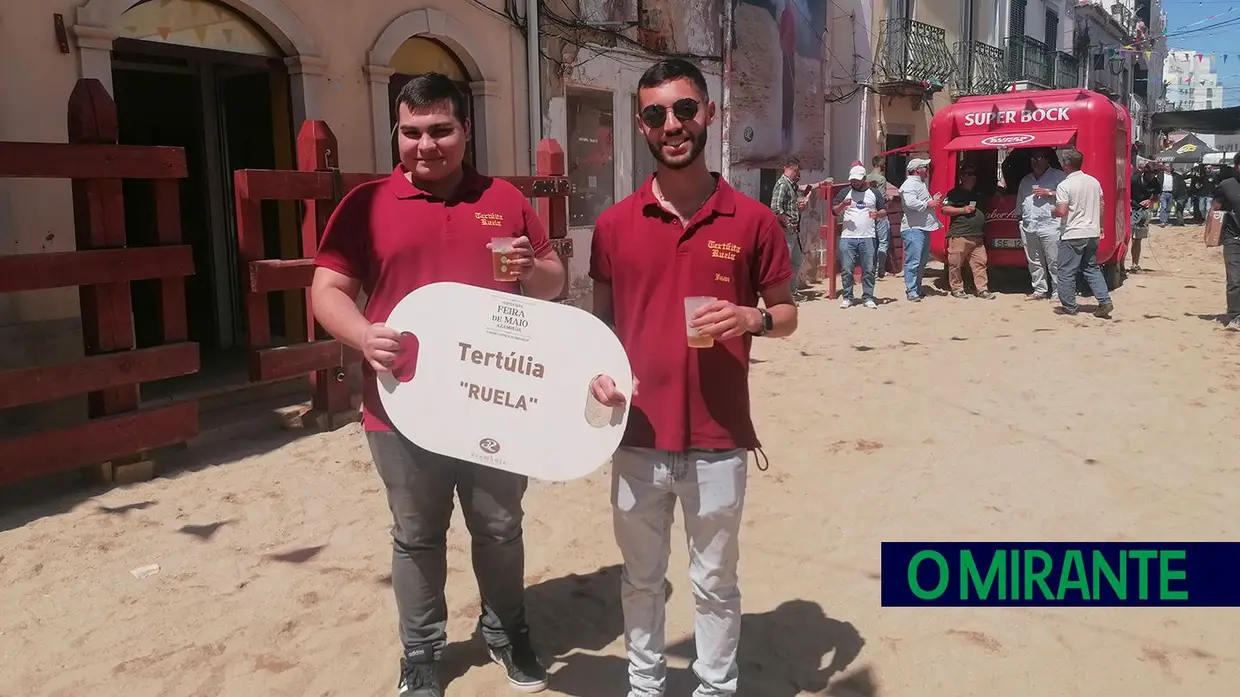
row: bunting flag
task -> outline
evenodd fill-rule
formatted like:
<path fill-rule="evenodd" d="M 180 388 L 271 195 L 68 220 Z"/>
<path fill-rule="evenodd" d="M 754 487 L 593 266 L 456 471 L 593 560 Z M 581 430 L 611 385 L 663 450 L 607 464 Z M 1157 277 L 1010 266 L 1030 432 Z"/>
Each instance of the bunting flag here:
<path fill-rule="evenodd" d="M 171 27 L 165 26 L 160 26 L 156 28 L 156 30 L 160 37 L 167 40 L 171 32 Z"/>
<path fill-rule="evenodd" d="M 194 32 L 198 39 L 199 43 L 204 44 L 206 43 L 206 37 L 208 29 L 205 25 L 194 26 Z"/>

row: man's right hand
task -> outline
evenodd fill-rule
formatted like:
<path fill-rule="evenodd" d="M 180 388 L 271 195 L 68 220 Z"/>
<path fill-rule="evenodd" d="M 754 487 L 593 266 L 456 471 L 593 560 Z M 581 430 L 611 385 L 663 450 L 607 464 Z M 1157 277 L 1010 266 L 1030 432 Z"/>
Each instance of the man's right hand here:
<path fill-rule="evenodd" d="M 391 367 L 401 349 L 399 332 L 380 323 L 374 323 L 369 326 L 364 336 L 362 347 L 363 356 L 375 371 L 381 373 L 391 372 Z"/>
<path fill-rule="evenodd" d="M 604 375 L 599 375 L 592 381 L 590 387 L 592 396 L 603 405 L 609 407 L 623 406 L 627 399 L 618 389 L 611 377 Z M 638 390 L 638 380 L 633 378 L 633 394 L 636 395 Z"/>

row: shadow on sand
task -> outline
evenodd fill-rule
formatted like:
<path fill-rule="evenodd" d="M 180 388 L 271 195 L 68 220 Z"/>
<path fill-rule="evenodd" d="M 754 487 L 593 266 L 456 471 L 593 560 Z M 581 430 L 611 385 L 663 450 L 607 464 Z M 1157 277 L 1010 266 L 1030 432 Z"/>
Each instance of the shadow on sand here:
<path fill-rule="evenodd" d="M 877 697 L 877 689 L 868 669 L 858 671 L 828 688 L 828 682 L 850 666 L 860 653 L 864 640 L 851 624 L 828 618 L 818 604 L 803 600 L 786 601 L 770 612 L 743 615 L 739 652 L 740 671 L 738 694 L 765 697 L 794 697 L 805 692 L 843 697 Z M 552 676 L 552 690 L 577 697 L 625 697 L 628 692 L 627 660 L 617 657 L 560 652 L 559 658 L 565 664 Z M 671 668 L 668 672 L 667 696 L 688 697 L 698 684 L 691 669 Z M 666 651 L 668 657 L 691 661 L 696 654 L 693 638 L 671 644 Z M 620 635 L 623 628 L 620 614 L 609 613 L 596 619 L 616 621 L 615 632 L 600 632 L 598 639 L 604 634 Z M 591 618 L 579 617 L 577 623 L 589 623 Z M 562 649 L 572 642 L 563 642 Z"/>

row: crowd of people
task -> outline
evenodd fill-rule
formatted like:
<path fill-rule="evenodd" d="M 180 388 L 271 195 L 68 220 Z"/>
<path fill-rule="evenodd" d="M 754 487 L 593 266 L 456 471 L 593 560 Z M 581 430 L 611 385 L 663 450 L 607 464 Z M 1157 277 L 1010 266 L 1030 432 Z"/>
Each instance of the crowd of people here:
<path fill-rule="evenodd" d="M 855 162 L 848 175 L 848 186 L 841 187 L 827 207 L 840 224 L 837 254 L 841 276 L 840 307 L 846 309 L 858 304 L 854 269 L 861 269 L 861 306 L 877 309 L 876 281 L 884 269 L 891 242 L 890 218 L 886 203 L 898 196 L 901 210 L 900 233 L 904 261 L 902 270 L 907 301 L 920 302 L 925 298 L 924 274 L 930 257 L 931 235 L 941 229 L 940 214 L 946 217 L 946 265 L 949 295 L 959 299 L 971 297 L 965 286 L 965 266 L 972 278 L 976 298 L 995 299 L 989 285 L 985 231 L 988 193 L 979 184 L 978 166 L 965 156 L 956 170 L 956 183 L 949 191 L 931 194 L 929 187 L 930 158 L 912 158 L 907 165 L 906 177 L 897 189 L 887 182 L 882 158 L 874 158 L 871 172 Z M 1056 158 L 1049 149 L 1037 148 L 1028 153 L 1030 170 L 1016 186 L 1016 211 L 1032 284 L 1031 300 L 1059 299 L 1055 312 L 1071 315 L 1078 313 L 1077 282 L 1083 278 L 1098 303 L 1094 313 L 1108 319 L 1114 308 L 1097 256 L 1102 230 L 1102 187 L 1096 179 L 1082 171 L 1084 155 L 1077 149 L 1062 149 Z M 799 161 L 789 159 L 774 189 L 770 205 L 784 227 L 787 240 L 797 271 L 803 256 L 799 220 L 813 191 L 824 182 L 801 187 Z"/>
<path fill-rule="evenodd" d="M 1150 161 L 1139 167 L 1146 187 L 1156 193 L 1154 210 L 1161 228 L 1170 225 L 1183 226 L 1186 219 L 1199 223 L 1203 222 L 1211 209 L 1215 192 L 1219 184 L 1232 175 L 1224 165 L 1195 164 L 1186 172 L 1177 171 L 1171 164 L 1162 164 Z"/>

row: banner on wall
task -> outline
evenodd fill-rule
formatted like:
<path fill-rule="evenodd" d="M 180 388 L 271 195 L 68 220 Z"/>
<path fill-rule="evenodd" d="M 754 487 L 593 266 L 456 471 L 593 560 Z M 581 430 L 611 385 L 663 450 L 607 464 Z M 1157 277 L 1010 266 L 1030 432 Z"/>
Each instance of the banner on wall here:
<path fill-rule="evenodd" d="M 805 0 L 728 0 L 734 3 L 734 27 L 732 48 L 730 150 L 732 164 L 755 168 L 779 167 L 787 156 L 796 156 L 806 170 L 824 169 L 825 125 L 824 71 L 826 64 L 823 47 L 828 3 Z"/>

